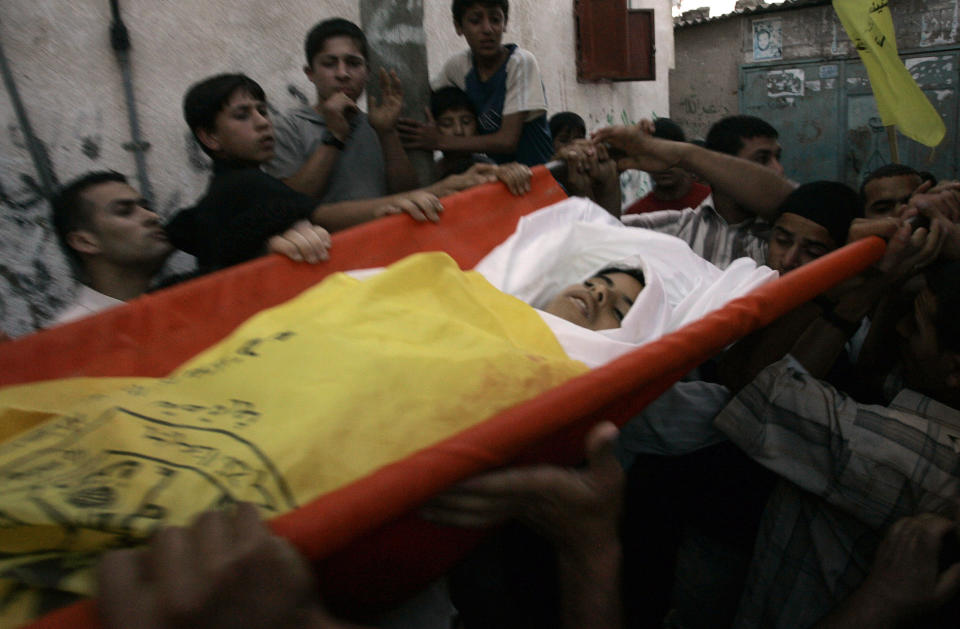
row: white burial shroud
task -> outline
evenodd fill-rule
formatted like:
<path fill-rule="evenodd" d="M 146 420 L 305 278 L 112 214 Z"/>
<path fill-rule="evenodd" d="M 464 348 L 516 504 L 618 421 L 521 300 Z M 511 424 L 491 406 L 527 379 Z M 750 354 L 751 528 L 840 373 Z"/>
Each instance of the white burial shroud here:
<path fill-rule="evenodd" d="M 694 253 L 683 240 L 646 229 L 626 226 L 593 202 L 582 198 L 571 198 L 537 211 L 521 219 L 515 232 L 477 264 L 475 269 L 497 288 L 522 300 L 536 308 L 569 355 L 593 368 L 604 364 L 643 344 L 657 339 L 749 292 L 754 288 L 779 277 L 776 272 L 747 258 L 735 260 L 726 270 L 721 270 Z M 583 281 L 609 266 L 641 268 L 647 283 L 624 319 L 620 328 L 593 332 L 540 310 L 556 295 L 569 286 Z"/>

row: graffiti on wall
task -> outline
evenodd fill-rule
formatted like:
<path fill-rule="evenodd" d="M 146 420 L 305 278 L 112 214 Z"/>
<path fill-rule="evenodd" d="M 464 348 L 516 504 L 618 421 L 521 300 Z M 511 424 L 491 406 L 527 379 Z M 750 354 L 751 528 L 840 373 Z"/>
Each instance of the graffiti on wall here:
<path fill-rule="evenodd" d="M 689 138 L 704 138 L 709 127 L 718 120 L 734 113 L 729 106 L 715 100 L 704 100 L 699 93 L 695 92 L 684 95 L 674 107 L 673 115 L 677 122 L 681 124 Z"/>
<path fill-rule="evenodd" d="M 68 266 L 54 241 L 48 219 L 49 209 L 33 176 L 26 170 L 10 170 L 5 163 L 0 178 L 0 286 L 0 329 L 12 336 L 20 335 L 41 327 L 66 304 L 72 291 L 72 282 Z"/>

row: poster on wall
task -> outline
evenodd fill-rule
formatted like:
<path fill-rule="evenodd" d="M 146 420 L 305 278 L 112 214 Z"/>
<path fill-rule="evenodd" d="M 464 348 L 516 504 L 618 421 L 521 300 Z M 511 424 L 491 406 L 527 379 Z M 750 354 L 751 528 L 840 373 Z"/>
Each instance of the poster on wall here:
<path fill-rule="evenodd" d="M 804 95 L 805 77 L 805 71 L 801 68 L 788 69 L 768 72 L 766 78 L 767 96 L 771 98 L 786 97 L 801 97 Z"/>
<path fill-rule="evenodd" d="M 778 18 L 757 19 L 752 22 L 753 32 L 753 57 L 754 61 L 777 60 L 782 59 L 782 20 Z"/>

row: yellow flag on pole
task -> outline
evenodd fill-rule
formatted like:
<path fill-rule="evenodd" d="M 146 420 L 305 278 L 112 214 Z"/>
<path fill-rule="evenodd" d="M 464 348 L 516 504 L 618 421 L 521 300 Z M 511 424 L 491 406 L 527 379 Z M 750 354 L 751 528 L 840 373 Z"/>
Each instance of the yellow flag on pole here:
<path fill-rule="evenodd" d="M 929 147 L 935 147 L 943 140 L 946 130 L 943 120 L 914 80 L 899 56 L 896 44 L 893 22 L 887 0 L 833 0 L 833 6 L 848 35 L 854 43 L 867 70 L 879 113 L 884 125 L 894 125 L 906 136 Z"/>

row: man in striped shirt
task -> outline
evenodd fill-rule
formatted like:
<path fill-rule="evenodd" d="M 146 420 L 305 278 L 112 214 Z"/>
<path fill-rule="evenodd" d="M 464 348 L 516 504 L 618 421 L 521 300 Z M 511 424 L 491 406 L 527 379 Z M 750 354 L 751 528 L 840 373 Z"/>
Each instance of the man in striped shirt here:
<path fill-rule="evenodd" d="M 960 225 L 941 223 L 925 234 L 920 229 L 911 237 L 909 224 L 892 237 L 879 273 L 868 275 L 806 329 L 788 356 L 767 368 L 726 407 L 713 424 L 752 458 L 783 478 L 767 505 L 755 548 L 754 560 L 734 627 L 809 627 L 861 583 L 883 532 L 901 517 L 930 512 L 955 520 L 960 499 L 960 321 L 960 290 L 955 279 L 960 270 Z M 863 404 L 821 381 L 864 314 L 938 253 L 954 261 L 927 272 L 926 284 L 903 315 L 888 318 L 892 325 L 880 331 L 894 357 L 898 385 L 887 389 L 900 391 L 887 406 Z M 905 626 L 938 626 L 927 618 L 897 618 Z M 950 557 L 940 570 L 947 570 L 959 557 Z"/>
<path fill-rule="evenodd" d="M 749 256 L 761 264 L 766 263 L 766 243 L 770 233 L 770 226 L 777 216 L 777 209 L 793 186 L 783 175 L 777 131 L 761 119 L 750 116 L 732 116 L 716 122 L 708 134 L 705 149 L 691 144 L 673 143 L 677 146 L 647 142 L 629 149 L 602 131 L 597 136 L 634 155 L 641 154 L 655 159 L 621 160 L 620 169 L 656 170 L 677 165 L 698 174 L 712 186 L 714 192 L 697 207 L 623 216 L 624 224 L 652 229 L 682 238 L 697 253 L 720 268 L 726 268 L 734 259 Z M 721 160 L 718 152 L 732 157 Z"/>

